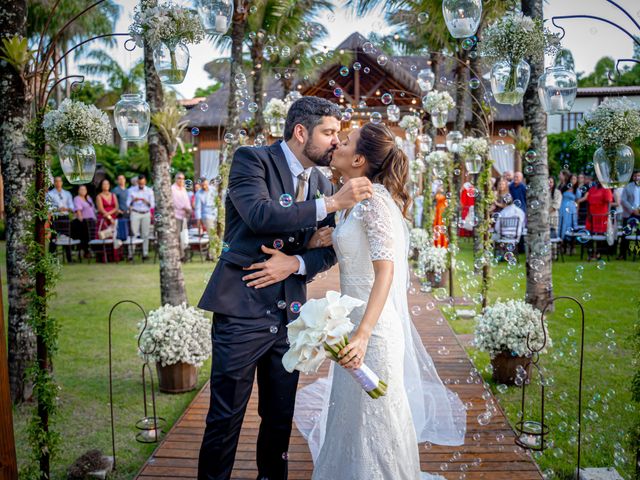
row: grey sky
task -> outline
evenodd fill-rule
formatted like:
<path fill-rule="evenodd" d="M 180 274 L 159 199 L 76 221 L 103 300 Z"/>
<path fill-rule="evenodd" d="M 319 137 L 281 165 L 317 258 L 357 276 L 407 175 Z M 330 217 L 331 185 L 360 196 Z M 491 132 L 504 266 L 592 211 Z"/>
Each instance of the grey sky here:
<path fill-rule="evenodd" d="M 599 58 L 608 55 L 617 58 L 630 58 L 633 51 L 632 41 L 624 34 L 613 27 L 593 20 L 577 19 L 579 20 L 565 20 L 562 24 L 567 32 L 562 44 L 573 52 L 576 62 L 576 70 L 590 72 Z M 334 0 L 336 11 L 334 16 L 326 16 L 320 20 L 329 29 L 329 36 L 324 43 L 331 48 L 335 47 L 351 33 L 357 31 L 366 36 L 372 31 L 387 33 L 391 32 L 381 20 L 382 16 L 380 12 L 374 12 L 365 17 L 357 17 L 349 10 L 340 6 L 343 2 Z M 545 18 L 549 19 L 553 16 L 585 14 L 605 17 L 624 27 L 632 33 L 640 36 L 640 29 L 634 26 L 632 22 L 605 0 L 548 0 L 545 9 Z M 192 97 L 196 88 L 208 86 L 212 82 L 202 68 L 205 63 L 223 55 L 213 49 L 207 41 L 199 45 L 189 46 L 191 53 L 191 63 L 189 72 L 183 84 L 176 86 L 179 93 L 188 98 Z M 131 19 L 136 0 L 119 0 L 118 3 L 123 7 L 116 31 L 126 32 Z M 127 52 L 120 43 L 118 48 L 112 50 L 111 54 L 115 56 L 125 68 L 129 68 L 140 56 L 139 51 Z M 640 0 L 618 0 L 636 19 L 640 24 Z"/>

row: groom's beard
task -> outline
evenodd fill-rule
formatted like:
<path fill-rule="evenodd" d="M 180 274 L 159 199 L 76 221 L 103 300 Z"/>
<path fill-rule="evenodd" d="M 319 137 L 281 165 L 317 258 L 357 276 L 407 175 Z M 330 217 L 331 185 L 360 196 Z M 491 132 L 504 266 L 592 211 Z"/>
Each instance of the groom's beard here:
<path fill-rule="evenodd" d="M 317 166 L 321 166 L 326 167 L 330 164 L 332 155 L 336 147 L 332 147 L 324 152 L 317 148 L 311 145 L 311 142 L 307 142 L 303 148 L 303 154 L 311 161 Z"/>

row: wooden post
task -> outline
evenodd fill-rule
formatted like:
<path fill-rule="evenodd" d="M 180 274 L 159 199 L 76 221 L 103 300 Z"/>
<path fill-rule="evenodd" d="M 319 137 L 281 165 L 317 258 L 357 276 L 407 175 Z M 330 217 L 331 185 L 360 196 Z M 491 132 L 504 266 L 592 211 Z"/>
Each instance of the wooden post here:
<path fill-rule="evenodd" d="M 6 346 L 2 289 L 2 282 L 0 276 L 0 477 L 4 480 L 18 480 L 18 475 L 12 416 L 12 405 L 9 386 L 8 361 Z"/>

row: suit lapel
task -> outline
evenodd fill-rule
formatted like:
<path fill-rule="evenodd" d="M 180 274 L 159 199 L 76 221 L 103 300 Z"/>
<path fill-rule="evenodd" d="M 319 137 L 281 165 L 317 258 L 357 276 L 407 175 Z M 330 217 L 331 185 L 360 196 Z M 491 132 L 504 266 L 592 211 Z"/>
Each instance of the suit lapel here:
<path fill-rule="evenodd" d="M 310 177 L 309 178 L 309 185 L 307 199 L 311 200 L 315 199 L 316 194 L 318 190 L 318 175 L 322 175 L 316 168 L 312 168 Z"/>
<path fill-rule="evenodd" d="M 295 195 L 292 174 L 281 146 L 280 147 L 281 140 L 269 146 L 268 150 L 278 171 L 283 191 L 292 195 Z"/>

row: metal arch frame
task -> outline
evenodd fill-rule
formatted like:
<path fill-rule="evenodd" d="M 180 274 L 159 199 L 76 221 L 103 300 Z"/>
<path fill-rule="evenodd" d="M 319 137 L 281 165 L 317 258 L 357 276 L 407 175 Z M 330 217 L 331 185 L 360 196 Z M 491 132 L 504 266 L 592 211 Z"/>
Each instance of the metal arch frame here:
<path fill-rule="evenodd" d="M 627 29 L 609 19 L 594 15 L 570 15 L 556 16 L 552 17 L 551 22 L 553 25 L 561 31 L 560 40 L 567 34 L 565 28 L 558 24 L 558 21 L 577 19 L 587 19 L 594 20 L 605 23 L 617 29 L 627 35 L 636 45 L 640 47 L 640 21 L 635 19 L 627 10 L 614 0 L 604 0 L 611 5 L 612 5 L 635 25 L 638 30 L 638 34 L 634 35 Z M 633 63 L 640 64 L 640 59 L 618 58 L 615 64 L 616 73 L 619 77 L 621 75 L 620 64 L 625 63 Z M 614 79 L 609 71 L 609 79 L 614 81 Z"/>

